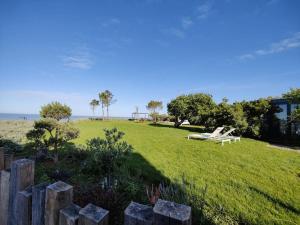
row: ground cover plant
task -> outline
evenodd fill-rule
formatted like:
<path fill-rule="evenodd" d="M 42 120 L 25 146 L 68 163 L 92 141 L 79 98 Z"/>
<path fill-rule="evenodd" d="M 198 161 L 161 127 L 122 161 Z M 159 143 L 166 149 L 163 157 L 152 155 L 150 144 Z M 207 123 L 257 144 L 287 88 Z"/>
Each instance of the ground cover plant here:
<path fill-rule="evenodd" d="M 98 132 L 105 128 L 110 129 L 116 127 L 127 134 L 123 137 L 134 149 L 132 154 L 126 163 L 129 167 L 139 171 L 141 177 L 150 184 L 159 184 L 162 179 L 168 179 L 172 182 L 176 182 L 184 174 L 186 181 L 193 183 L 199 190 L 207 186 L 206 201 L 215 211 L 204 211 L 207 217 L 213 217 L 212 221 L 218 224 L 235 222 L 249 224 L 298 224 L 300 217 L 300 193 L 299 182 L 300 172 L 299 168 L 300 162 L 300 153 L 285 151 L 267 147 L 267 143 L 255 140 L 243 138 L 241 142 L 222 147 L 214 142 L 191 140 L 184 138 L 192 131 L 201 131 L 197 127 L 176 129 L 171 126 L 161 124 L 155 125 L 147 123 L 138 123 L 126 121 L 80 121 L 75 124 L 80 130 L 81 136 L 73 142 L 77 144 L 85 144 L 87 140 L 97 136 L 104 137 L 104 132 Z M 227 215 L 229 219 L 224 221 L 225 216 L 221 216 L 218 220 L 219 215 Z M 202 192 L 193 194 L 201 194 Z"/>

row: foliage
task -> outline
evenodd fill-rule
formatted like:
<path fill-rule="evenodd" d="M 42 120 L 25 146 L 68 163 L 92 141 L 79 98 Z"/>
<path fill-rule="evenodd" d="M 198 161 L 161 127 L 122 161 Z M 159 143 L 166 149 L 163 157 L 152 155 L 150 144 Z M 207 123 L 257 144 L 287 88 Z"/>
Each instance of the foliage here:
<path fill-rule="evenodd" d="M 284 99 L 288 100 L 291 103 L 300 103 L 300 88 L 291 88 L 289 92 L 285 93 L 282 95 Z"/>
<path fill-rule="evenodd" d="M 247 120 L 248 126 L 245 132 L 245 135 L 258 138 L 261 137 L 264 124 L 265 124 L 266 116 L 272 109 L 272 105 L 271 104 L 270 99 L 264 99 L 262 98 L 257 100 L 251 101 L 243 101 L 240 103 L 242 106 Z"/>
<path fill-rule="evenodd" d="M 87 141 L 87 150 L 90 151 L 90 156 L 87 163 L 87 168 L 91 171 L 96 175 L 102 174 L 106 176 L 108 185 L 112 184 L 111 183 L 111 176 L 117 168 L 121 165 L 121 161 L 133 150 L 132 146 L 121 140 L 125 133 L 119 131 L 115 128 L 109 130 L 104 128 L 105 135 L 105 139 L 98 138 L 93 138 Z"/>
<path fill-rule="evenodd" d="M 65 145 L 71 140 L 77 138 L 79 135 L 79 130 L 71 125 L 71 123 L 67 122 L 61 122 L 58 120 L 69 118 L 71 115 L 71 109 L 67 106 L 62 104 L 56 102 L 43 106 L 41 112 L 41 116 L 45 118 L 38 121 L 35 121 L 33 129 L 27 132 L 26 136 L 34 145 L 36 149 L 36 152 L 41 149 L 45 147 L 51 150 L 52 149 L 54 153 L 52 157 L 55 163 L 59 162 L 58 161 L 58 150 L 62 148 Z"/>
<path fill-rule="evenodd" d="M 102 107 L 102 111 L 103 117 L 104 119 L 104 107 L 106 107 L 107 115 L 107 119 L 109 119 L 109 109 L 110 105 L 116 102 L 116 99 L 113 98 L 114 96 L 111 91 L 107 90 L 106 90 L 103 92 L 99 93 L 99 102 L 100 100 Z"/>
<path fill-rule="evenodd" d="M 162 109 L 163 107 L 163 105 L 161 101 L 152 100 L 147 104 L 146 108 L 150 111 L 150 115 L 153 119 L 154 123 L 157 123 L 158 118 L 159 114 L 158 111 Z"/>
<path fill-rule="evenodd" d="M 168 110 L 168 112 L 171 116 L 175 116 L 175 127 L 179 127 L 179 126 L 184 120 L 188 120 L 192 124 L 203 125 L 209 117 L 211 113 L 215 106 L 215 104 L 213 100 L 211 95 L 206 94 L 202 93 L 198 93 L 196 94 L 182 95 L 177 97 L 177 98 L 172 100 L 167 106 Z"/>
<path fill-rule="evenodd" d="M 66 105 L 64 105 L 58 102 L 53 102 L 51 103 L 41 107 L 40 116 L 43 118 L 50 118 L 54 119 L 58 121 L 64 119 L 69 119 L 72 113 L 72 111 L 70 107 Z"/>
<path fill-rule="evenodd" d="M 99 101 L 95 99 L 93 99 L 90 103 L 91 108 L 93 112 L 94 115 L 94 112 L 97 106 L 99 106 Z"/>
<path fill-rule="evenodd" d="M 237 129 L 236 132 L 241 133 L 239 134 L 244 133 L 244 132 L 247 128 L 247 122 L 241 104 L 237 103 L 233 104 L 234 105 L 229 104 L 227 100 L 223 98 L 223 101 L 215 107 L 213 109 L 207 119 L 204 123 L 206 127 L 213 129 L 215 129 L 215 127 L 227 126 L 228 127 L 233 127 Z"/>

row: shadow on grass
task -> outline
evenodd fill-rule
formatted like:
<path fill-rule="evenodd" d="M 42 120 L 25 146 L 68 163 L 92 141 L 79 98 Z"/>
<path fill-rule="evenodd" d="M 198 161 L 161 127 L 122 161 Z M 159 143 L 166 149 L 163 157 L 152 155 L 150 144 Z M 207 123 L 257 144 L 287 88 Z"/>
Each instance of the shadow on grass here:
<path fill-rule="evenodd" d="M 288 210 L 298 215 L 300 215 L 300 210 L 286 203 L 279 199 L 275 198 L 271 196 L 267 193 L 255 187 L 250 187 L 250 190 L 255 192 L 259 194 L 265 198 L 269 201 L 276 205 L 278 205 L 286 210 Z"/>
<path fill-rule="evenodd" d="M 169 124 L 165 124 L 157 123 L 159 124 L 149 123 L 149 126 L 158 127 L 171 128 L 176 129 L 186 130 L 191 132 L 202 133 L 209 131 L 206 128 L 198 126 L 181 126 L 177 128 L 174 127 L 173 125 Z"/>

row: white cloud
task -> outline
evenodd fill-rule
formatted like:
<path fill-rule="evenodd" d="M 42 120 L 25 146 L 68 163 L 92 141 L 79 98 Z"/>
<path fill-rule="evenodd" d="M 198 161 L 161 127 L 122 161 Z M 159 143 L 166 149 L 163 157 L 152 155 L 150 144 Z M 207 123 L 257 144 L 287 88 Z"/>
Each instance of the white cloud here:
<path fill-rule="evenodd" d="M 212 9 L 212 2 L 208 1 L 210 2 L 206 2 L 202 4 L 199 6 L 198 6 L 197 10 L 198 16 L 197 14 L 198 19 L 204 19 L 208 17 L 211 13 Z"/>
<path fill-rule="evenodd" d="M 300 47 L 300 32 L 295 32 L 291 37 L 287 38 L 275 43 L 273 43 L 267 48 L 263 49 L 259 49 L 255 51 L 252 53 L 248 53 L 241 56 L 239 56 L 239 59 L 245 60 L 246 59 L 252 59 L 258 56 L 260 56 L 274 54 L 290 50 L 291 49 Z"/>
<path fill-rule="evenodd" d="M 63 65 L 66 67 L 86 70 L 91 68 L 93 64 L 92 57 L 92 56 L 88 48 L 83 47 L 85 48 L 80 47 L 75 49 L 68 54 L 62 57 Z"/>
<path fill-rule="evenodd" d="M 112 18 L 108 20 L 101 23 L 101 24 L 103 27 L 107 27 L 117 25 L 121 23 L 121 21 L 117 18 Z"/>
<path fill-rule="evenodd" d="M 181 19 L 181 24 L 184 29 L 187 29 L 193 25 L 193 23 L 192 19 L 188 17 L 185 17 Z"/>
<path fill-rule="evenodd" d="M 175 28 L 170 28 L 163 30 L 163 32 L 164 34 L 176 36 L 176 37 L 181 39 L 185 38 L 185 34 L 182 30 Z"/>

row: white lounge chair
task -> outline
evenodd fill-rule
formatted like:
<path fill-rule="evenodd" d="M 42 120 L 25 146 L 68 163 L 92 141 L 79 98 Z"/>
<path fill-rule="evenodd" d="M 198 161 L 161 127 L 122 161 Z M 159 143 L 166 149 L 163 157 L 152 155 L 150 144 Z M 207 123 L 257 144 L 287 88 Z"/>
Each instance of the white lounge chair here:
<path fill-rule="evenodd" d="M 235 128 L 231 128 L 231 129 L 219 136 L 214 139 L 221 141 L 222 140 L 227 140 L 229 139 L 234 141 L 234 142 L 242 140 L 239 138 L 241 137 L 235 136 L 233 136 L 232 133 L 236 130 Z"/>
<path fill-rule="evenodd" d="M 218 138 L 216 137 L 220 136 L 220 132 L 225 128 L 223 127 L 220 127 L 216 128 L 214 132 L 210 133 L 204 133 L 196 134 L 192 134 L 188 135 L 188 139 L 194 138 L 197 139 L 209 139 Z"/>

